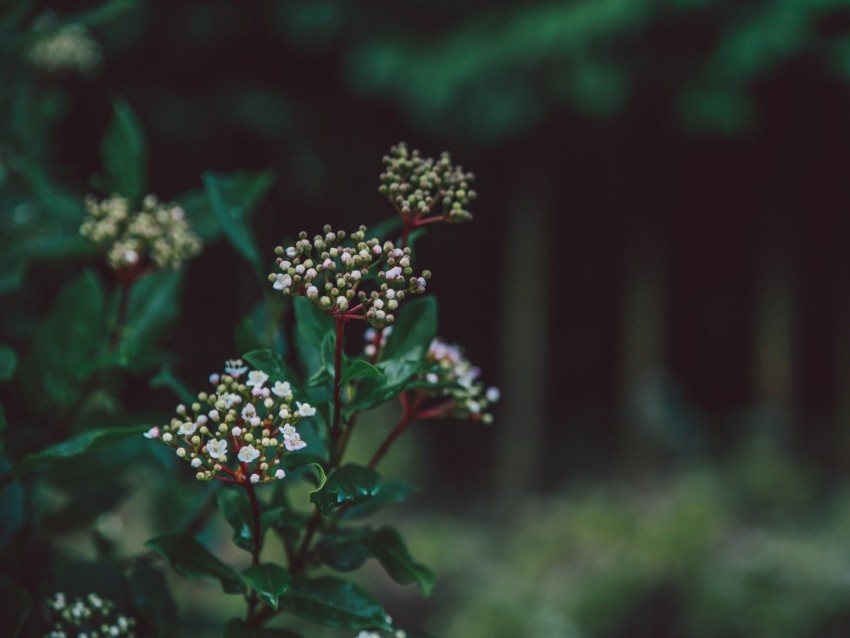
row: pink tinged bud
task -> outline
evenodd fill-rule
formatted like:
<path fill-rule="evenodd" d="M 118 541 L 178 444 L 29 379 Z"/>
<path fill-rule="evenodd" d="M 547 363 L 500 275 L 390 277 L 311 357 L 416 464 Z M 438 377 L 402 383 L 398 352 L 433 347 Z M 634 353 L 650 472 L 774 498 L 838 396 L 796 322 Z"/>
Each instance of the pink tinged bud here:
<path fill-rule="evenodd" d="M 331 259 L 327 259 L 323 262 L 322 267 L 326 270 L 331 270 L 335 269 L 335 264 Z"/>
<path fill-rule="evenodd" d="M 250 476 L 250 482 L 253 484 L 257 484 L 260 480 L 260 476 L 255 473 Z"/>
<path fill-rule="evenodd" d="M 209 378 L 209 380 L 212 385 L 216 385 L 219 383 L 220 377 L 218 374 L 211 374 Z"/>
<path fill-rule="evenodd" d="M 144 437 L 151 439 L 158 439 L 160 436 L 160 431 L 159 427 L 154 426 L 144 433 Z"/>
<path fill-rule="evenodd" d="M 240 427 L 236 426 L 237 427 L 233 427 L 231 431 L 232 435 L 237 437 L 241 435 L 242 434 L 242 430 Z"/>
<path fill-rule="evenodd" d="M 275 478 L 278 479 L 282 479 L 285 477 L 285 473 L 283 469 L 278 469 L 275 473 Z"/>

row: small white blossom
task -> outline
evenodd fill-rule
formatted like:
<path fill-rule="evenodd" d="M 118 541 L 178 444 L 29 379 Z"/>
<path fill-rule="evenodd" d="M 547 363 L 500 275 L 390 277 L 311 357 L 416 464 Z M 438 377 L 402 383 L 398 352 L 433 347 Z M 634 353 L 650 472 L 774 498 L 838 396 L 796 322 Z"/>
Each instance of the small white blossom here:
<path fill-rule="evenodd" d="M 146 432 L 144 434 L 145 437 L 151 439 L 157 439 L 160 435 L 160 431 L 159 427 L 153 426 Z"/>
<path fill-rule="evenodd" d="M 272 388 L 271 392 L 277 396 L 283 398 L 288 398 L 292 396 L 292 391 L 289 382 L 283 381 L 285 382 L 277 381 Z"/>
<path fill-rule="evenodd" d="M 275 276 L 275 280 L 273 284 L 273 288 L 277 290 L 283 290 L 284 288 L 288 288 L 292 286 L 292 279 L 290 275 L 286 274 L 279 273 Z"/>
<path fill-rule="evenodd" d="M 253 461 L 260 456 L 260 452 L 253 447 L 253 445 L 248 445 L 243 447 L 239 450 L 238 457 L 240 461 L 247 463 Z"/>
<path fill-rule="evenodd" d="M 275 478 L 279 480 L 284 478 L 285 477 L 285 473 L 283 469 L 278 469 L 275 473 Z"/>
<path fill-rule="evenodd" d="M 190 436 L 195 433 L 197 427 L 197 423 L 187 421 L 182 424 L 178 430 L 178 434 L 184 436 Z"/>
<path fill-rule="evenodd" d="M 260 481 L 260 477 L 258 474 L 254 473 L 250 475 L 250 481 L 252 484 L 256 484 Z"/>
<path fill-rule="evenodd" d="M 212 439 L 207 442 L 206 448 L 211 458 L 218 460 L 226 460 L 227 446 L 227 441 Z"/>
<path fill-rule="evenodd" d="M 221 375 L 213 373 L 215 374 L 211 374 L 209 378 L 209 382 L 213 385 L 217 385 L 220 380 L 220 376 Z"/>
<path fill-rule="evenodd" d="M 402 279 L 403 273 L 402 269 L 397 266 L 389 269 L 385 274 L 385 279 L 389 282 L 393 282 Z"/>
<path fill-rule="evenodd" d="M 308 403 L 302 403 L 296 401 L 297 408 L 297 414 L 302 417 L 307 417 L 312 416 L 316 414 L 316 409 Z"/>
<path fill-rule="evenodd" d="M 242 432 L 242 428 L 238 426 L 234 426 L 231 431 L 232 435 L 237 437 L 241 436 Z"/>
<path fill-rule="evenodd" d="M 248 371 L 248 367 L 243 365 L 242 359 L 236 359 L 234 360 L 229 360 L 227 361 L 224 369 L 226 373 L 235 378 L 237 378 Z"/>
<path fill-rule="evenodd" d="M 492 387 L 487 388 L 486 393 L 486 397 L 489 402 L 494 403 L 499 401 L 501 395 L 500 390 L 496 387 L 490 386 Z"/>
<path fill-rule="evenodd" d="M 192 459 L 190 463 L 193 468 L 197 468 L 201 466 L 202 465 L 202 461 L 200 458 L 196 457 L 196 458 Z"/>
<path fill-rule="evenodd" d="M 285 438 L 285 446 L 287 450 L 291 451 L 295 451 L 303 448 L 306 446 L 306 442 L 301 439 L 299 434 L 295 431 L 289 438 Z"/>
<path fill-rule="evenodd" d="M 252 386 L 261 388 L 269 378 L 268 374 L 258 370 L 252 370 L 248 375 L 248 377 L 245 383 L 248 386 Z"/>

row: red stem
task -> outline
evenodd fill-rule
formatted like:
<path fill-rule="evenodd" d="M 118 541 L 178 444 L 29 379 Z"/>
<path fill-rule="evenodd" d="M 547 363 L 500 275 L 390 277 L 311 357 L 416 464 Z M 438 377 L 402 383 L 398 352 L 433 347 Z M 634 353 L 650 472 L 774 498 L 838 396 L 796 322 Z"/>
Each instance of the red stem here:
<path fill-rule="evenodd" d="M 397 424 L 385 439 L 369 461 L 368 467 L 373 470 L 387 452 L 389 448 L 392 444 L 406 428 L 412 420 L 409 399 L 406 392 L 402 392 L 399 396 L 402 407 L 402 414 L 401 418 Z"/>

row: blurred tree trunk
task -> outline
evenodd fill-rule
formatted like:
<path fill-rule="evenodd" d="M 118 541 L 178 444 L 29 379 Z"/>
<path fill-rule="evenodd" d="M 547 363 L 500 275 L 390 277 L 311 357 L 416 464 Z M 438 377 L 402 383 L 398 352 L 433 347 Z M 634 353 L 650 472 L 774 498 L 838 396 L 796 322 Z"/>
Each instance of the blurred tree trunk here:
<path fill-rule="evenodd" d="M 503 246 L 510 246 L 510 253 L 522 258 L 508 260 L 504 281 L 500 343 L 502 367 L 499 377 L 505 388 L 497 424 L 499 434 L 496 467 L 496 487 L 503 501 L 516 501 L 536 488 L 539 479 L 549 386 L 547 373 L 549 329 L 548 323 L 549 297 L 553 289 L 547 276 L 549 263 L 547 226 L 550 203 L 545 185 L 534 175 L 547 175 L 545 171 L 525 171 L 526 181 L 518 185 L 513 200 L 509 205 Z"/>

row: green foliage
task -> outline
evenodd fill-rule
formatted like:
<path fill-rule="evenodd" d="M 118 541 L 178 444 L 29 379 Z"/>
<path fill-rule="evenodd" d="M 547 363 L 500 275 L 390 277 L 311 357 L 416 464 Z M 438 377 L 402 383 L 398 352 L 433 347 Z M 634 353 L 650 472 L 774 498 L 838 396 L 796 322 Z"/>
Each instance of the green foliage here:
<path fill-rule="evenodd" d="M 244 585 L 239 575 L 231 568 L 219 560 L 189 534 L 183 533 L 155 537 L 144 544 L 167 558 L 174 570 L 187 578 L 210 578 L 219 580 L 223 591 L 232 594 L 239 593 L 244 590 Z"/>
<path fill-rule="evenodd" d="M 390 629 L 386 619 L 386 613 L 376 599 L 361 587 L 351 582 L 331 577 L 323 577 L 314 579 L 296 579 L 281 600 L 283 609 L 305 619 L 334 628 L 355 630 L 360 629 Z"/>
<path fill-rule="evenodd" d="M 370 469 L 354 464 L 348 464 L 339 468 L 328 477 L 322 488 L 311 493 L 310 501 L 316 505 L 323 514 L 328 514 L 335 509 L 347 504 L 358 504 L 371 498 L 378 493 L 380 484 L 380 477 L 378 473 Z"/>
<path fill-rule="evenodd" d="M 281 567 L 273 564 L 257 564 L 243 571 L 242 576 L 246 583 L 274 610 L 278 610 L 279 599 L 289 588 L 291 580 L 289 572 Z"/>
<path fill-rule="evenodd" d="M 114 116 L 104 136 L 101 146 L 101 161 L 105 175 L 101 186 L 107 193 L 119 193 L 135 201 L 140 199 L 147 191 L 147 145 L 142 128 L 137 116 L 126 101 L 122 99 L 116 99 L 113 103 Z"/>
<path fill-rule="evenodd" d="M 37 471 L 41 468 L 47 468 L 53 462 L 76 457 L 85 453 L 89 453 L 142 434 L 149 426 L 133 426 L 129 427 L 119 427 L 102 430 L 89 430 L 81 433 L 68 440 L 48 447 L 25 457 L 18 468 L 23 472 L 32 472 Z"/>

